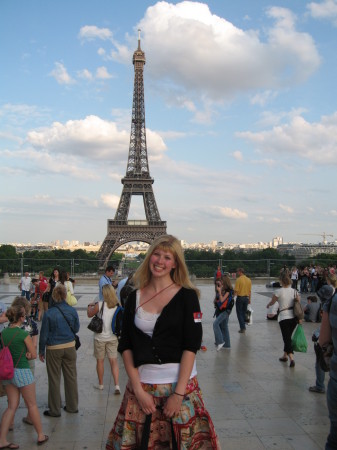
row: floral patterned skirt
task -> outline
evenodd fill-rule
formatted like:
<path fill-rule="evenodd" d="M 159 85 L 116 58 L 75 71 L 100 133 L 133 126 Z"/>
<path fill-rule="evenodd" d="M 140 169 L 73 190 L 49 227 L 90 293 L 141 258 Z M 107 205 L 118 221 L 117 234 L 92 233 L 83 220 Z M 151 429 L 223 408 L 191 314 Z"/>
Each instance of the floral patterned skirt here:
<path fill-rule="evenodd" d="M 157 409 L 152 416 L 148 446 L 148 450 L 157 450 L 162 449 L 169 450 L 173 448 L 172 437 L 172 426 L 177 450 L 219 450 L 220 447 L 211 418 L 205 407 L 196 376 L 189 381 L 186 389 L 179 416 L 173 417 L 172 421 L 164 416 L 162 409 L 166 400 L 174 391 L 176 383 L 162 384 L 142 384 L 143 389 L 153 396 Z M 106 450 L 133 450 L 140 449 L 146 415 L 140 408 L 129 381 L 126 388 L 122 403 L 113 427 L 109 434 L 106 446 Z"/>

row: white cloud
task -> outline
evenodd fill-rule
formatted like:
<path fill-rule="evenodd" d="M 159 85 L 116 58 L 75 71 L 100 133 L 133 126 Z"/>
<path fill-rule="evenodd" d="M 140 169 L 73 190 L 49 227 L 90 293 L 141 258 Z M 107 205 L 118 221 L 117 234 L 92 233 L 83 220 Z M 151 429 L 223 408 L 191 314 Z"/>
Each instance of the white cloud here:
<path fill-rule="evenodd" d="M 280 204 L 279 203 L 279 207 L 284 211 L 291 214 L 295 211 L 294 210 L 292 207 L 286 205 Z"/>
<path fill-rule="evenodd" d="M 23 166 L 19 169 L 23 172 L 30 174 L 33 172 L 35 175 L 42 174 L 51 174 L 69 176 L 80 179 L 91 180 L 95 180 L 99 178 L 93 169 L 84 167 L 80 160 L 69 153 L 67 154 L 50 154 L 44 151 L 40 151 L 33 149 L 24 149 L 12 152 L 8 151 L 0 151 L 0 157 L 7 158 L 12 164 L 15 160 L 17 165 L 25 162 Z"/>
<path fill-rule="evenodd" d="M 287 154 L 310 160 L 313 164 L 326 165 L 337 165 L 337 111 L 329 116 L 323 116 L 319 122 L 308 122 L 301 116 L 296 116 L 287 124 L 273 127 L 271 130 L 254 133 L 252 132 L 244 132 L 236 133 L 236 135 L 254 144 L 259 151 L 267 153 L 275 153 L 280 156 Z"/>
<path fill-rule="evenodd" d="M 210 208 L 220 216 L 218 217 L 225 217 L 231 219 L 239 220 L 246 219 L 248 218 L 248 214 L 246 212 L 235 209 L 228 207 L 227 207 L 214 206 Z"/>
<path fill-rule="evenodd" d="M 243 155 L 241 151 L 234 151 L 232 154 L 232 155 L 234 158 L 235 159 L 238 161 L 242 161 L 244 160 Z"/>
<path fill-rule="evenodd" d="M 96 71 L 96 78 L 99 79 L 109 79 L 114 77 L 110 74 L 108 72 L 107 68 L 103 66 L 99 67 L 98 67 Z"/>
<path fill-rule="evenodd" d="M 79 78 L 82 78 L 89 81 L 92 81 L 94 77 L 93 76 L 91 72 L 87 69 L 83 69 L 83 70 L 77 72 Z"/>
<path fill-rule="evenodd" d="M 71 120 L 64 123 L 54 122 L 51 127 L 28 132 L 26 141 L 38 151 L 43 151 L 43 154 L 60 154 L 84 157 L 90 160 L 102 161 L 113 158 L 115 164 L 126 163 L 130 137 L 130 132 L 125 130 L 119 130 L 115 122 L 107 121 L 93 115 L 81 120 Z M 148 155 L 149 161 L 160 161 L 166 149 L 166 144 L 160 135 L 156 132 L 149 129 L 147 131 L 147 139 Z"/>
<path fill-rule="evenodd" d="M 336 27 L 337 25 L 337 4 L 336 0 L 324 0 L 324 1 L 320 3 L 314 2 L 308 3 L 307 7 L 312 17 L 318 19 L 325 19 L 330 20 Z"/>
<path fill-rule="evenodd" d="M 74 84 L 75 80 L 68 74 L 67 70 L 63 64 L 59 62 L 54 62 L 55 68 L 50 72 L 50 76 L 54 77 L 59 84 L 63 84 L 67 85 Z"/>
<path fill-rule="evenodd" d="M 111 40 L 113 36 L 112 32 L 107 28 L 100 28 L 96 26 L 91 26 L 88 25 L 81 27 L 78 37 L 81 41 L 91 41 L 96 39 L 107 40 Z"/>
<path fill-rule="evenodd" d="M 276 92 L 269 90 L 268 90 L 258 93 L 251 97 L 251 104 L 255 105 L 256 104 L 260 106 L 265 106 L 267 103 L 276 98 L 277 94 Z"/>
<path fill-rule="evenodd" d="M 148 70 L 154 78 L 165 79 L 166 86 L 170 87 L 169 82 L 190 92 L 202 93 L 214 101 L 232 97 L 235 92 L 262 88 L 266 90 L 287 86 L 305 79 L 316 70 L 321 62 L 313 40 L 310 35 L 296 30 L 296 17 L 286 8 L 269 8 L 268 15 L 275 24 L 260 32 L 256 30 L 243 30 L 238 28 L 224 18 L 212 14 L 208 6 L 202 3 L 185 1 L 175 5 L 162 1 L 148 8 L 144 17 L 138 25 L 142 30 L 142 46 L 146 51 L 149 62 Z"/>
<path fill-rule="evenodd" d="M 333 216 L 337 216 L 337 211 L 335 210 L 330 210 L 330 214 Z"/>
<path fill-rule="evenodd" d="M 120 198 L 118 196 L 109 194 L 102 194 L 101 197 L 102 202 L 107 206 L 110 208 L 116 209 L 118 207 L 119 201 Z"/>
<path fill-rule="evenodd" d="M 113 156 L 118 158 L 125 157 L 126 150 L 129 142 L 129 134 L 124 130 L 118 130 L 115 123 L 103 120 L 96 116 L 88 116 L 82 120 L 71 120 L 63 124 L 59 122 L 54 122 L 50 128 L 46 128 L 38 131 L 32 131 L 28 133 L 27 138 L 29 143 L 38 149 L 45 149 L 51 153 L 59 153 L 86 156 L 91 159 L 102 159 Z"/>

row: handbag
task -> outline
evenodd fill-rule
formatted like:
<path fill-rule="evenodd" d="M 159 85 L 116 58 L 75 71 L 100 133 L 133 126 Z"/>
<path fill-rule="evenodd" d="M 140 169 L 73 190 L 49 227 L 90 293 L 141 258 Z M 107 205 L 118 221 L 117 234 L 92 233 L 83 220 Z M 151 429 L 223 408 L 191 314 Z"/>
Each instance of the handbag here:
<path fill-rule="evenodd" d="M 11 380 L 14 376 L 14 370 L 18 364 L 21 358 L 24 348 L 23 349 L 18 360 L 17 361 L 15 368 L 14 366 L 13 359 L 11 353 L 9 349 L 9 346 L 15 337 L 18 333 L 18 332 L 14 334 L 14 335 L 10 341 L 6 346 L 3 341 L 2 334 L 1 336 L 1 340 L 2 348 L 0 351 L 0 380 Z"/>
<path fill-rule="evenodd" d="M 74 331 L 68 320 L 62 310 L 55 304 L 53 305 L 60 311 L 67 323 L 71 330 L 74 335 L 75 343 L 75 347 L 76 351 L 80 348 L 81 344 L 79 337 Z"/>
<path fill-rule="evenodd" d="M 317 360 L 318 363 L 321 369 L 325 372 L 329 372 L 330 370 L 330 362 L 332 355 L 333 357 L 334 348 L 333 343 L 332 341 L 325 345 L 321 347 L 318 341 L 314 343 L 314 349 L 316 354 Z M 329 300 L 328 308 L 327 309 L 327 313 L 330 314 L 330 312 L 332 301 L 333 295 Z"/>
<path fill-rule="evenodd" d="M 102 317 L 104 308 L 104 300 L 100 311 L 97 314 L 93 316 L 87 327 L 90 331 L 92 331 L 96 333 L 102 333 L 103 329 L 103 321 Z"/>
<path fill-rule="evenodd" d="M 306 353 L 308 345 L 306 339 L 303 329 L 302 325 L 298 324 L 291 340 L 291 344 L 292 346 L 294 351 L 298 352 L 302 352 Z"/>
<path fill-rule="evenodd" d="M 315 354 L 316 352 L 317 361 L 321 369 L 325 372 L 329 372 L 330 370 L 330 362 L 331 358 L 333 355 L 333 351 L 334 347 L 332 342 L 322 347 L 320 346 L 319 342 L 315 342 L 314 346 Z"/>
<path fill-rule="evenodd" d="M 294 306 L 293 304 L 294 315 L 299 321 L 304 319 L 304 310 L 301 303 L 299 298 L 298 297 L 297 290 L 294 289 Z"/>
<path fill-rule="evenodd" d="M 67 304 L 71 306 L 75 306 L 77 304 L 77 300 L 73 293 L 72 294 L 69 288 L 68 281 L 67 286 L 67 296 L 66 300 Z"/>

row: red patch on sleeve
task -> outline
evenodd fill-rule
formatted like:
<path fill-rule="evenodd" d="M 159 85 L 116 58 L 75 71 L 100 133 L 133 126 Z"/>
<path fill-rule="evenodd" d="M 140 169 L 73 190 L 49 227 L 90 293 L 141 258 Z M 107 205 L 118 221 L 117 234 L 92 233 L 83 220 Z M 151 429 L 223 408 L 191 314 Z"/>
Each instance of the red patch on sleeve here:
<path fill-rule="evenodd" d="M 194 322 L 197 323 L 201 323 L 202 321 L 202 312 L 195 312 L 194 314 L 193 312 Z"/>

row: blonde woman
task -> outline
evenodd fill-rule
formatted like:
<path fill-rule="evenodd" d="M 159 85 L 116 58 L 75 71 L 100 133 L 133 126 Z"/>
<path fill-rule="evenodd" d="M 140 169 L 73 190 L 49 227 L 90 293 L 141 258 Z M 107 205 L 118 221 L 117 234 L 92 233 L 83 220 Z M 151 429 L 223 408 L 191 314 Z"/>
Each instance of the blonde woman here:
<path fill-rule="evenodd" d="M 284 270 L 280 276 L 280 281 L 282 288 L 277 291 L 273 296 L 267 307 L 268 308 L 278 301 L 279 305 L 279 311 L 278 320 L 284 343 L 284 351 L 283 356 L 278 359 L 282 362 L 287 362 L 289 357 L 290 363 L 290 367 L 295 367 L 294 354 L 291 342 L 292 334 L 298 323 L 297 319 L 294 315 L 294 303 L 295 299 L 299 300 L 297 291 L 291 287 L 291 280 L 288 271 Z"/>
<path fill-rule="evenodd" d="M 99 302 L 88 304 L 87 313 L 89 319 L 103 310 L 102 316 L 103 322 L 103 329 L 102 333 L 94 333 L 94 355 L 96 359 L 96 367 L 98 379 L 98 384 L 93 386 L 97 389 L 102 390 L 104 389 L 103 379 L 104 375 L 104 358 L 107 357 L 109 361 L 115 386 L 115 393 L 116 395 L 120 394 L 119 379 L 119 369 L 117 357 L 117 348 L 118 342 L 117 338 L 112 331 L 112 320 L 118 304 L 118 300 L 114 289 L 111 284 L 107 284 L 102 287 L 103 302 Z"/>
<path fill-rule="evenodd" d="M 169 235 L 157 238 L 150 247 L 144 261 L 134 275 L 136 289 L 128 298 L 124 313 L 122 334 L 118 349 L 122 356 L 129 379 L 121 406 L 114 425 L 108 437 L 106 449 L 123 450 L 134 448 L 154 448 L 158 449 L 177 448 L 195 448 L 220 449 L 212 421 L 205 407 L 198 383 L 195 356 L 200 347 L 202 338 L 202 315 L 198 298 L 199 293 L 190 281 L 180 242 L 174 237 Z"/>

